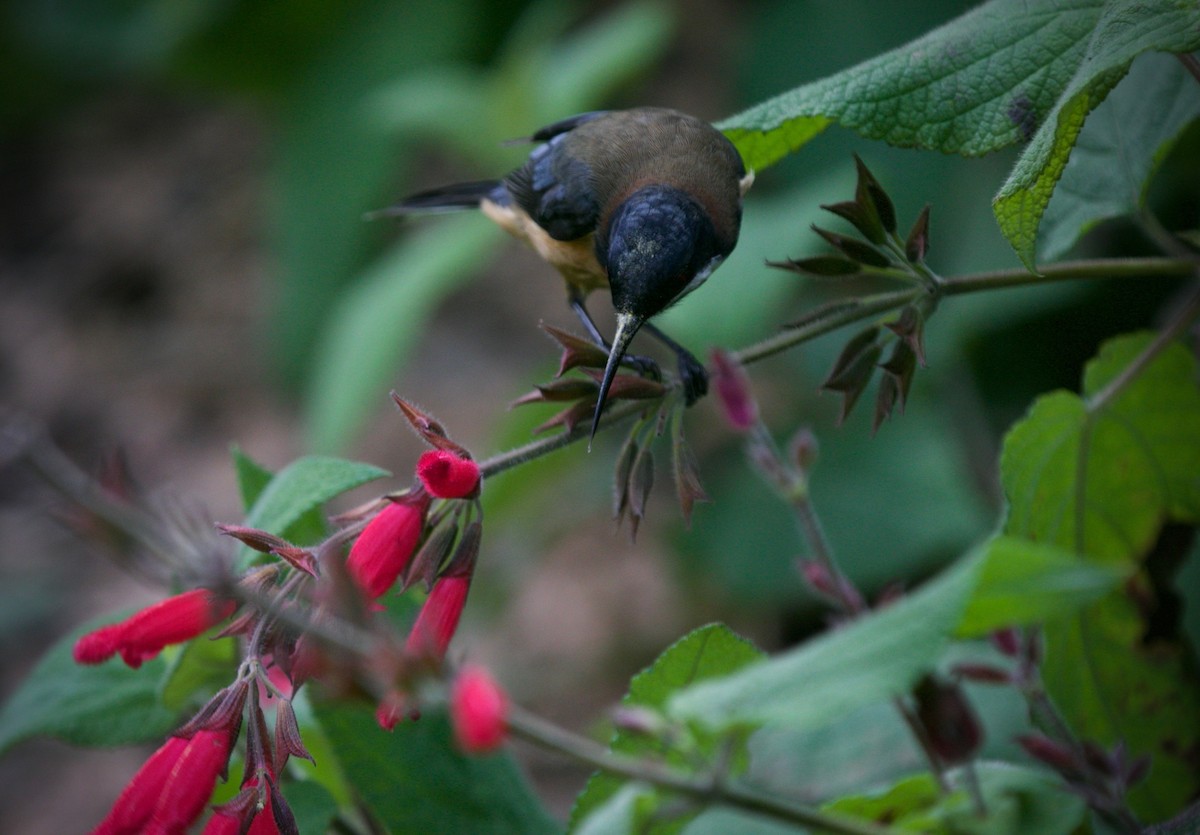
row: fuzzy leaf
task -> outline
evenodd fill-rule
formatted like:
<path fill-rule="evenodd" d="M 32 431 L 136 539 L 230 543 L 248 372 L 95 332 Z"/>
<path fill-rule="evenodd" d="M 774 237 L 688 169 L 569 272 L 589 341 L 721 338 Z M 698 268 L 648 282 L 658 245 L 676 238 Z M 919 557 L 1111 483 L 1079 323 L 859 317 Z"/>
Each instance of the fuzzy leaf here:
<path fill-rule="evenodd" d="M 1041 219 L 1089 113 L 1100 104 L 1128 70 L 1133 59 L 1145 51 L 1189 52 L 1200 47 L 1200 8 L 1193 3 L 1179 3 L 1172 0 L 1110 0 L 1101 6 L 1096 22 L 1081 45 L 1084 49 L 1078 64 L 992 204 L 1002 231 L 1028 268 L 1034 269 L 1036 236 Z"/>
<path fill-rule="evenodd" d="M 722 122 L 720 126 L 737 146 L 749 168 L 761 170 L 803 145 L 833 123 L 894 145 L 976 156 L 1018 143 L 1028 143 L 992 206 L 1003 232 L 1025 263 L 1032 269 L 1038 224 L 1087 115 L 1123 77 L 1133 59 L 1144 51 L 1189 52 L 1200 46 L 1200 10 L 1194 4 L 1163 0 L 1079 0 L 1068 5 L 1058 0 L 991 0 L 908 44 L 829 77 L 793 89 Z"/>

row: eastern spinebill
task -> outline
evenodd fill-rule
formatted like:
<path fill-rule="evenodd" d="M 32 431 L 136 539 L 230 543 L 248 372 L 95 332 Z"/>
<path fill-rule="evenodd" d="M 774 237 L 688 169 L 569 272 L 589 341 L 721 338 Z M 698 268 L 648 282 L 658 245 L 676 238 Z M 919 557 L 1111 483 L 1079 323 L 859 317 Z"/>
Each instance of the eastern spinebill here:
<path fill-rule="evenodd" d="M 537 130 L 528 140 L 539 143 L 522 166 L 501 179 L 461 183 L 414 194 L 379 214 L 394 215 L 479 208 L 495 223 L 530 246 L 559 271 L 567 285 L 569 303 L 593 339 L 609 352 L 590 430 L 593 438 L 617 367 L 623 363 L 645 370 L 653 365 L 642 358 L 624 357 L 633 336 L 644 326 L 676 354 L 685 399 L 689 405 L 708 390 L 705 368 L 691 353 L 647 321 L 700 285 L 733 250 L 739 235 L 743 197 L 753 180 L 732 143 L 719 130 L 700 120 L 670 109 L 641 108 L 580 114 Z M 599 288 L 609 289 L 618 327 L 610 347 L 583 304 L 587 294 Z"/>

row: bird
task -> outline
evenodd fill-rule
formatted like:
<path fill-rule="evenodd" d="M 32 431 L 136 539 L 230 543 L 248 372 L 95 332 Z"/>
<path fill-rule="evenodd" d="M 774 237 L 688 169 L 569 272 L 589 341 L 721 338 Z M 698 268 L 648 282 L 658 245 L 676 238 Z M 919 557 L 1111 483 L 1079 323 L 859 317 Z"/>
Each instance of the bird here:
<path fill-rule="evenodd" d="M 594 439 L 612 382 L 621 364 L 655 374 L 657 366 L 646 358 L 625 355 L 634 336 L 644 328 L 675 353 L 686 405 L 706 394 L 708 379 L 702 363 L 648 320 L 699 287 L 732 252 L 740 234 L 743 197 L 755 179 L 731 141 L 715 127 L 700 119 L 669 108 L 643 107 L 633 109 L 586 112 L 538 129 L 526 141 L 537 143 L 524 164 L 499 179 L 457 183 L 413 194 L 374 215 L 396 216 L 475 209 L 527 245 L 557 270 L 566 283 L 568 302 L 592 339 L 608 353 L 591 424 Z M 587 311 L 585 300 L 592 291 L 609 291 L 617 325 L 610 344 Z"/>

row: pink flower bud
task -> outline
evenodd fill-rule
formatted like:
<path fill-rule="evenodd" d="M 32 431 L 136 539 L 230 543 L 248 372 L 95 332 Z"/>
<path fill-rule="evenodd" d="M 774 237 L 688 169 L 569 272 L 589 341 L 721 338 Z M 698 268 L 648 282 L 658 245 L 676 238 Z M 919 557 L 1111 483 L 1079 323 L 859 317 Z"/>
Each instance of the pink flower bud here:
<path fill-rule="evenodd" d="M 412 656 L 422 658 L 442 659 L 456 631 L 468 594 L 471 578 L 469 574 L 442 576 L 436 583 L 422 607 L 406 641 L 405 652 Z"/>
<path fill-rule="evenodd" d="M 752 392 L 749 379 L 741 365 L 735 361 L 731 355 L 720 349 L 713 349 L 710 356 L 715 372 L 713 379 L 725 417 L 735 430 L 743 432 L 748 431 L 757 423 L 759 416 L 757 403 Z"/>
<path fill-rule="evenodd" d="M 202 813 L 211 795 L 217 779 L 226 767 L 233 739 L 228 732 L 200 731 L 187 739 L 172 736 L 151 756 L 134 776 L 118 798 L 109 814 L 93 831 L 93 835 L 121 835 L 150 832 L 184 832 Z"/>
<path fill-rule="evenodd" d="M 485 753 L 496 749 L 503 743 L 507 735 L 508 698 L 502 688 L 483 667 L 467 666 L 460 671 L 453 685 L 450 700 L 450 712 L 456 740 L 459 746 L 468 753 Z"/>
<path fill-rule="evenodd" d="M 237 608 L 236 601 L 221 597 L 206 589 L 195 589 L 169 598 L 136 613 L 124 621 L 104 627 L 82 636 L 75 645 L 74 658 L 78 664 L 97 664 L 118 653 L 129 667 L 137 668 L 145 661 L 155 657 L 166 646 L 191 640 L 230 617 Z"/>
<path fill-rule="evenodd" d="M 425 517 L 430 501 L 428 494 L 420 491 L 401 500 L 389 503 L 370 521 L 351 547 L 346 568 L 368 600 L 374 600 L 383 595 L 395 582 L 413 554 L 424 527 Z"/>
<path fill-rule="evenodd" d="M 480 482 L 480 469 L 474 461 L 460 456 L 449 450 L 436 449 L 425 452 L 418 461 L 417 474 L 429 493 L 439 498 L 455 499 L 471 497 L 477 493 Z"/>

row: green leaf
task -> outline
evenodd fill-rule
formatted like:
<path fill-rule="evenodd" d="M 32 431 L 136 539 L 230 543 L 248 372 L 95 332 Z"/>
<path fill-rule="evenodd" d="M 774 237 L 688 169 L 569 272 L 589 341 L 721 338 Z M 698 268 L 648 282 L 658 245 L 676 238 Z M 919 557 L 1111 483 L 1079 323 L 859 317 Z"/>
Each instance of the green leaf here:
<path fill-rule="evenodd" d="M 1137 54 L 1150 50 L 1186 52 L 1200 47 L 1200 9 L 1170 0 L 1143 3 L 1132 0 L 1085 0 L 1067 5 L 1057 0 L 991 0 L 911 43 L 822 80 L 806 84 L 760 104 L 721 123 L 751 169 L 762 169 L 805 144 L 832 122 L 894 145 L 976 156 L 1028 140 L 1020 160 L 993 204 L 1002 231 L 1028 266 L 1033 266 L 1036 229 L 1086 116 L 1120 80 Z"/>
<path fill-rule="evenodd" d="M 389 734 L 376 725 L 372 710 L 368 705 L 339 703 L 316 705 L 316 713 L 340 761 L 344 773 L 366 805 L 387 830 L 398 833 L 419 832 L 428 834 L 487 833 L 552 833 L 560 829 L 540 805 L 508 754 L 468 757 L 456 751 L 448 718 L 441 712 L 427 712 L 417 722 L 405 721 Z"/>
<path fill-rule="evenodd" d="M 686 635 L 663 652 L 650 667 L 639 673 L 631 680 L 629 690 L 620 704 L 624 707 L 640 707 L 658 710 L 665 708 L 672 694 L 697 682 L 730 674 L 763 657 L 762 652 L 722 624 L 709 624 Z M 611 751 L 632 756 L 664 757 L 668 764 L 686 767 L 691 761 L 687 752 L 669 748 L 646 736 L 618 730 L 611 743 Z M 572 826 L 577 825 L 618 793 L 626 781 L 622 778 L 597 772 L 590 779 L 574 805 L 571 816 Z M 699 751 L 711 754 L 715 749 L 715 739 L 697 739 Z"/>
<path fill-rule="evenodd" d="M 798 87 L 720 123 L 737 146 L 749 168 L 760 170 L 796 150 L 834 121 L 871 139 L 879 139 L 894 145 L 976 156 L 1019 142 L 1051 107 L 1081 60 L 1103 4 L 1102 0 L 1076 3 L 1065 11 L 1057 0 L 992 0 L 910 43 L 824 79 Z"/>
<path fill-rule="evenodd" d="M 1200 8 L 1193 3 L 1180 3 L 1175 0 L 1109 0 L 1103 4 L 1094 26 L 1075 46 L 1084 48 L 1066 86 L 1056 91 L 1056 100 L 1049 112 L 1037 109 L 1040 125 L 992 204 L 1002 231 L 1029 270 L 1035 267 L 1035 244 L 1039 223 L 1088 115 L 1127 72 L 1133 59 L 1145 51 L 1188 52 L 1200 47 Z"/>
<path fill-rule="evenodd" d="M 246 519 L 246 525 L 275 533 L 286 538 L 293 537 L 295 528 L 305 515 L 319 508 L 331 498 L 373 480 L 387 476 L 388 472 L 370 464 L 320 456 L 308 456 L 296 460 L 279 472 L 257 498 Z"/>
<path fill-rule="evenodd" d="M 1143 207 L 1151 178 L 1187 125 L 1200 115 L 1200 103 L 1195 80 L 1174 56 L 1152 52 L 1136 58 L 1127 77 L 1089 117 L 1077 139 L 1069 160 L 1043 218 L 1038 235 L 1038 257 L 1046 262 L 1065 253 L 1077 239 L 1102 220 L 1134 213 Z"/>
<path fill-rule="evenodd" d="M 0 711 L 0 754 L 18 742 L 36 736 L 52 737 L 76 745 L 96 747 L 127 745 L 159 740 L 175 726 L 178 718 L 176 712 L 168 709 L 159 701 L 159 687 L 167 665 L 160 657 L 151 660 L 134 670 L 113 659 L 98 665 L 79 665 L 72 658 L 73 645 L 80 636 L 117 619 L 107 618 L 84 625 L 54 645 L 24 680 Z"/>
<path fill-rule="evenodd" d="M 992 539 L 911 595 L 882 610 L 876 610 L 832 632 L 828 632 L 800 646 L 720 679 L 690 686 L 673 695 L 668 705 L 673 713 L 717 727 L 774 722 L 794 730 L 820 727 L 868 704 L 906 693 L 917 678 L 933 666 L 951 635 L 967 637 L 984 635 L 1000 626 L 1038 622 L 1047 617 L 1064 615 L 1094 600 L 1122 579 L 1125 572 L 1106 566 L 1089 565 L 1056 549 L 1012 538 Z"/>
<path fill-rule="evenodd" d="M 1043 772 L 998 762 L 978 762 L 973 765 L 987 814 L 980 818 L 967 794 L 961 787 L 949 795 L 942 795 L 930 774 L 919 774 L 900 781 L 882 792 L 839 799 L 824 809 L 874 821 L 905 832 L 1004 835 L 1015 833 L 1036 833 L 1040 835 L 1068 835 L 1078 830 L 1083 822 L 1086 810 L 1082 799 L 1064 792 L 1058 779 Z M 955 784 L 960 784 L 966 775 L 960 770 L 949 775 Z"/>
<path fill-rule="evenodd" d="M 938 801 L 941 792 L 931 774 L 923 773 L 899 781 L 885 790 L 869 794 L 845 797 L 825 805 L 822 809 L 869 821 L 886 822 L 896 829 L 904 831 L 945 832 L 931 812 Z"/>
<path fill-rule="evenodd" d="M 249 512 L 252 507 L 273 477 L 273 473 L 246 454 L 239 447 L 234 446 L 231 452 L 240 495 L 244 511 Z"/>
<path fill-rule="evenodd" d="M 867 704 L 907 692 L 913 682 L 932 665 L 960 617 L 980 574 L 982 552 L 961 562 L 907 598 L 790 650 L 724 678 L 687 687 L 674 695 L 669 704 L 673 715 L 695 719 L 711 727 L 773 722 L 793 728 L 816 727 Z"/>
<path fill-rule="evenodd" d="M 1005 439 L 1001 460 L 1001 477 L 1010 505 L 1007 532 L 1066 549 L 1102 564 L 1145 558 L 1165 518 L 1194 522 L 1200 515 L 1200 391 L 1196 384 L 1196 362 L 1180 344 L 1171 344 L 1117 390 L 1107 388 L 1126 374 L 1154 336 L 1142 334 L 1111 339 L 1084 371 L 1085 400 L 1064 391 L 1042 397 Z M 1200 687 L 1190 649 L 1168 634 L 1148 641 L 1145 602 L 1154 595 L 1143 575 L 1072 617 L 1047 623 L 1047 658 L 1043 673 L 1049 691 L 1077 734 L 1110 745 L 1123 738 L 1135 754 L 1151 753 L 1154 763 L 1149 779 L 1130 794 L 1135 811 L 1150 820 L 1172 815 L 1200 784 L 1200 767 L 1184 753 L 1200 743 Z"/>
<path fill-rule="evenodd" d="M 1148 333 L 1130 335 L 1110 340 L 1102 346 L 1096 358 L 1085 367 L 1083 382 L 1084 394 L 1093 400 L 1090 410 L 1098 413 L 1097 419 L 1119 423 L 1128 429 L 1130 445 L 1140 449 L 1152 460 L 1165 492 L 1167 514 L 1176 521 L 1200 522 L 1200 389 L 1196 359 L 1182 343 L 1173 343 L 1148 366 L 1140 371 L 1135 380 L 1114 399 L 1100 407 L 1094 403 L 1107 385 L 1130 366 L 1155 335 Z"/>
<path fill-rule="evenodd" d="M 1200 393 L 1194 381 L 1195 364 L 1180 344 L 1170 346 L 1114 399 L 1092 406 L 1074 394 L 1056 391 L 1037 400 L 1027 416 L 1006 436 L 1000 462 L 1002 482 L 1010 505 L 1006 531 L 1105 561 L 1133 560 L 1145 554 L 1167 512 L 1182 521 L 1200 519 Z M 1085 370 L 1085 393 L 1093 395 L 1131 363 L 1152 337 L 1145 334 L 1110 340 Z"/>
<path fill-rule="evenodd" d="M 484 267 L 487 255 L 504 233 L 481 216 L 467 215 L 430 222 L 374 264 L 340 299 L 326 332 L 308 396 L 307 421 L 312 448 L 331 451 L 344 445 L 376 406 L 387 404 L 387 390 L 396 384 L 395 369 L 402 366 L 429 317 L 447 294 L 471 278 L 472 270 Z"/>
<path fill-rule="evenodd" d="M 985 546 L 987 554 L 977 586 L 957 627 L 956 634 L 961 637 L 980 637 L 1004 626 L 1039 622 L 1073 612 L 1105 595 L 1133 571 L 1128 565 L 1102 565 L 1077 557 L 1066 551 L 1024 539 L 1000 536 L 992 539 Z"/>

